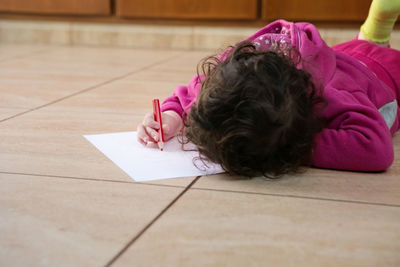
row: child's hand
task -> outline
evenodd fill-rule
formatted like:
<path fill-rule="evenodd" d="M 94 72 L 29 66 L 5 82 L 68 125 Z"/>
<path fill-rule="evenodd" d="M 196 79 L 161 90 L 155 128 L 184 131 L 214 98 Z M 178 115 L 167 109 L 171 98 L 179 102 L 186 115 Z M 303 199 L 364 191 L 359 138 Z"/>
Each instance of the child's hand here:
<path fill-rule="evenodd" d="M 144 145 L 146 145 L 150 142 L 157 143 L 160 137 L 158 131 L 159 127 L 159 123 L 154 120 L 153 113 L 149 113 L 145 115 L 142 123 L 138 125 L 137 130 L 137 137 L 138 141 Z M 176 136 L 183 126 L 183 121 L 179 114 L 173 111 L 166 111 L 162 113 L 163 130 L 164 136 L 164 140 L 167 141 Z"/>

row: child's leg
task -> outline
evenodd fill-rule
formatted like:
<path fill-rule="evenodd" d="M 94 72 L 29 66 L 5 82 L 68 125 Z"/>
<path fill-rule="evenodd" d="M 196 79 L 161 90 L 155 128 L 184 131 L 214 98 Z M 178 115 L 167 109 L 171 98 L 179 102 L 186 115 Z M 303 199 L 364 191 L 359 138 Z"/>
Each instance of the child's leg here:
<path fill-rule="evenodd" d="M 359 39 L 368 40 L 373 42 L 378 43 L 388 44 L 390 37 L 391 32 L 396 21 L 400 13 L 400 0 L 373 0 L 371 4 L 368 16 L 365 22 L 361 27 L 360 32 Z"/>

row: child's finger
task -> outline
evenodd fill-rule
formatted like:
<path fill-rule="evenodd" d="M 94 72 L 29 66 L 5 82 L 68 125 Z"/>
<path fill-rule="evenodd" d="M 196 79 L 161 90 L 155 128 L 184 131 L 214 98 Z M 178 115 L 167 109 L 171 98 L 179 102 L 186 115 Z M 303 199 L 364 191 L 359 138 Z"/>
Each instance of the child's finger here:
<path fill-rule="evenodd" d="M 147 133 L 147 135 L 153 139 L 153 141 L 156 141 L 157 143 L 158 139 L 158 132 L 154 129 L 150 127 L 145 127 L 145 129 Z"/>
<path fill-rule="evenodd" d="M 147 141 L 146 143 L 143 139 L 140 138 L 137 138 L 137 141 L 143 145 L 147 145 Z"/>
<path fill-rule="evenodd" d="M 145 145 L 149 144 L 147 143 L 150 142 L 155 142 L 155 141 L 147 132 L 146 127 L 141 124 L 137 126 L 137 138 L 139 142 Z"/>
<path fill-rule="evenodd" d="M 147 113 L 149 114 L 146 114 L 144 118 L 143 123 L 144 126 L 156 129 L 159 129 L 159 123 L 155 121 L 152 113 Z"/>
<path fill-rule="evenodd" d="M 147 145 L 148 140 L 146 140 L 147 135 L 143 125 L 141 123 L 139 126 L 138 124 L 137 131 L 137 139 L 141 144 L 146 145 Z"/>

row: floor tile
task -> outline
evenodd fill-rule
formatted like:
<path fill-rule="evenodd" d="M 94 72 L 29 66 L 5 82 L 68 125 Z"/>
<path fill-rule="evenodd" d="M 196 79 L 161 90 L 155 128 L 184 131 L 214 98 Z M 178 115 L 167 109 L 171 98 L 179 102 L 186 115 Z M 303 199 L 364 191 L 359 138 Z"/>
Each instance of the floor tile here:
<path fill-rule="evenodd" d="M 17 45 L 13 44 L 0 43 L 0 61 L 10 60 L 12 59 L 25 57 L 30 56 L 33 54 L 40 53 L 41 53 L 55 48 L 51 46 L 37 45 L 25 44 L 21 44 Z"/>
<path fill-rule="evenodd" d="M 170 96 L 178 85 L 187 85 L 196 73 L 196 67 L 198 62 L 208 53 L 203 51 L 199 52 L 193 52 L 181 52 L 176 57 L 146 69 L 139 71 L 120 80 L 95 89 L 57 104 L 53 108 L 65 108 L 69 107 L 78 108 L 101 109 L 103 111 L 117 110 L 131 112 L 132 109 L 139 112 L 148 111 L 149 107 L 151 108 L 151 100 L 155 98 L 162 100 Z"/>
<path fill-rule="evenodd" d="M 90 75 L 99 76 L 110 75 L 112 76 L 117 75 L 122 72 L 137 70 L 157 63 L 170 58 L 171 58 L 179 52 L 168 50 L 132 49 L 125 49 L 91 47 L 78 47 L 70 46 L 68 47 L 61 47 L 58 49 L 52 50 L 47 53 L 31 57 L 29 58 L 35 62 L 44 62 L 44 67 L 51 66 L 58 66 L 67 73 L 71 73 L 81 75 Z"/>
<path fill-rule="evenodd" d="M 46 53 L 33 54 L 32 56 L 12 60 L 0 62 L 0 89 L 2 93 L 0 100 L 0 106 L 5 107 L 20 107 L 29 108 L 36 107 L 102 83 L 118 77 L 124 76 L 172 57 L 177 52 L 140 50 L 73 47 L 59 47 Z"/>
<path fill-rule="evenodd" d="M 23 108 L 8 108 L 0 107 L 0 121 L 8 118 L 15 115 L 25 111 L 27 110 Z"/>
<path fill-rule="evenodd" d="M 394 163 L 388 171 L 381 173 L 373 173 L 351 172 L 318 169 L 312 168 L 303 173 L 294 175 L 288 175 L 276 180 L 267 180 L 260 178 L 254 178 L 250 180 L 239 177 L 234 177 L 223 174 L 203 177 L 193 186 L 196 188 L 235 191 L 253 193 L 272 194 L 319 198 L 345 200 L 400 205 L 400 162 L 398 159 L 400 156 L 400 135 L 394 136 L 395 155 L 396 155 Z"/>
<path fill-rule="evenodd" d="M 171 95 L 176 86 L 181 85 L 187 85 L 196 74 L 197 74 L 195 70 L 189 70 L 190 69 L 188 66 L 188 70 L 159 70 L 156 65 L 156 67 L 137 72 L 129 76 L 124 79 L 126 81 L 156 81 L 173 82 L 174 84 L 172 88 L 170 88 L 170 93 Z"/>
<path fill-rule="evenodd" d="M 67 110 L 91 112 L 98 112 L 125 113 L 141 115 L 142 116 L 146 113 L 152 111 L 152 99 L 157 98 L 162 100 L 172 95 L 172 92 L 179 83 L 173 82 L 159 81 L 153 77 L 153 80 L 131 80 L 123 79 L 109 83 L 84 93 L 72 97 L 50 106 L 49 109 L 54 110 Z"/>
<path fill-rule="evenodd" d="M 396 207 L 304 199 L 226 192 L 220 192 L 191 189 L 136 241 L 116 262 L 113 266 L 129 266 L 133 263 L 139 266 L 147 266 L 157 263 L 167 266 L 240 266 L 295 266 L 303 264 L 310 266 L 396 266 L 400 264 L 400 208 Z"/>
<path fill-rule="evenodd" d="M 6 78 L 0 78 L 0 89 L 1 93 L 0 98 L 0 105 L 4 107 L 30 109 L 44 105 L 53 101 L 91 87 L 104 81 L 103 78 L 85 78 L 73 77 L 60 79 L 28 78 L 25 75 L 20 77 Z"/>
<path fill-rule="evenodd" d="M 134 237 L 164 209 L 183 190 L 182 188 L 137 184 L 91 181 L 20 175 L 8 175 L 0 173 L 0 212 L 1 216 L 0 229 L 0 266 L 103 266 L 110 260 Z"/>
<path fill-rule="evenodd" d="M 19 173 L 30 174 L 99 179 L 121 181 L 134 181 L 83 137 L 86 134 L 93 134 L 130 131 L 135 131 L 137 125 L 142 119 L 142 114 L 138 115 L 125 113 L 112 113 L 69 111 L 56 111 L 48 109 L 44 109 L 28 113 L 23 116 L 14 118 L 0 123 L 0 172 Z M 187 186 L 194 178 L 178 178 L 151 182 L 172 185 Z"/>
<path fill-rule="evenodd" d="M 222 51 L 216 50 L 210 50 L 206 51 L 200 51 L 180 52 L 176 57 L 169 60 L 160 64 L 155 65 L 151 69 L 155 70 L 172 72 L 175 71 L 190 71 L 196 74 L 197 70 L 197 64 L 203 59 L 209 56 L 214 55 Z"/>
<path fill-rule="evenodd" d="M 155 65 L 142 71 L 137 72 L 125 78 L 124 80 L 129 81 L 158 81 L 173 82 L 174 84 L 169 90 L 171 95 L 176 86 L 181 85 L 187 85 L 191 80 L 197 73 L 198 63 L 204 58 L 213 54 L 215 52 L 210 50 L 211 51 L 200 51 L 180 52 L 176 57 L 164 62 L 160 64 Z"/>

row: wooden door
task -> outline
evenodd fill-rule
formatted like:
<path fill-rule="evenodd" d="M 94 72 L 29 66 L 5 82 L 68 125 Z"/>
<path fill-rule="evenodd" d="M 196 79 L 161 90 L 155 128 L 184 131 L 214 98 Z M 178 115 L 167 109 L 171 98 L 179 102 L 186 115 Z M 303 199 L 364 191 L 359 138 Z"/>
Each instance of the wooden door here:
<path fill-rule="evenodd" d="M 125 17 L 146 18 L 194 19 L 236 19 L 240 20 L 245 19 L 256 19 L 257 17 L 258 0 L 200 0 L 202 1 L 194 0 L 116 0 L 116 12 L 117 16 Z"/>
<path fill-rule="evenodd" d="M 0 11 L 19 13 L 50 14 L 75 15 L 107 15 L 111 14 L 110 0 L 0 0 Z"/>
<path fill-rule="evenodd" d="M 269 20 L 278 19 L 282 18 L 283 19 L 299 21 L 299 20 L 310 21 L 363 21 L 367 16 L 370 4 L 371 1 L 365 0 L 334 0 L 330 1 L 320 0 L 262 0 L 262 18 Z"/>

